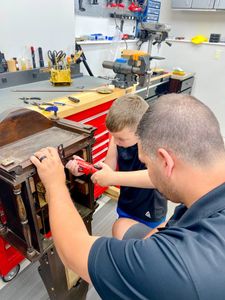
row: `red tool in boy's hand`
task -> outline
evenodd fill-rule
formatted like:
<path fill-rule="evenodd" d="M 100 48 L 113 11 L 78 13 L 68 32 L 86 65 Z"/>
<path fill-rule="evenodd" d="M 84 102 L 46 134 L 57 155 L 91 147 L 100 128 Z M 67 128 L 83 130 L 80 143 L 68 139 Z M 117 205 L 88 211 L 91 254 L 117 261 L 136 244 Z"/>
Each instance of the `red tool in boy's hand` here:
<path fill-rule="evenodd" d="M 92 174 L 101 169 L 95 166 L 90 163 L 87 162 L 80 159 L 76 159 L 77 162 L 79 167 L 78 166 L 78 171 L 84 173 L 86 175 Z"/>

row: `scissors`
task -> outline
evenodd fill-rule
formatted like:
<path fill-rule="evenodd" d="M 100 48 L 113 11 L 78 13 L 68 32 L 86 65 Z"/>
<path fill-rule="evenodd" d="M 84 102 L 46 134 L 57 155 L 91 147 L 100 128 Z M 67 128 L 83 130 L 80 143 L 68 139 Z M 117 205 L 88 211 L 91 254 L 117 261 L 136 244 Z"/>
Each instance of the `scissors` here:
<path fill-rule="evenodd" d="M 55 65 L 61 61 L 66 57 L 66 53 L 61 50 L 57 52 L 56 50 L 52 51 L 50 49 L 47 53 L 50 60 L 53 66 L 54 65 Z"/>

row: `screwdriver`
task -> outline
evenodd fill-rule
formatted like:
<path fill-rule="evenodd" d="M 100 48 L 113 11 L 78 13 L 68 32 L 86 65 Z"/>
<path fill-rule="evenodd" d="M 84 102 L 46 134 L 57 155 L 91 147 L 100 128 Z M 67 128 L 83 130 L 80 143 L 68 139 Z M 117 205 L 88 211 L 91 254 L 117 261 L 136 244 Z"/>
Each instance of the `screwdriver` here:
<path fill-rule="evenodd" d="M 71 96 L 68 96 L 68 99 L 71 101 L 75 103 L 79 103 L 81 101 L 79 99 Z"/>

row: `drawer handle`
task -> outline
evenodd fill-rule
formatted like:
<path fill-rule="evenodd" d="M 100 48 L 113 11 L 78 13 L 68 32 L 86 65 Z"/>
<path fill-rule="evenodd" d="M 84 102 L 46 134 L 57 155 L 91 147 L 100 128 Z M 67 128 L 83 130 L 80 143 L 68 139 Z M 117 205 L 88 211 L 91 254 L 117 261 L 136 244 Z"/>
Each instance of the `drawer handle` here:
<path fill-rule="evenodd" d="M 105 110 L 107 111 L 104 111 L 100 113 L 85 119 L 81 120 L 81 123 L 87 123 L 98 118 L 99 117 L 104 116 L 102 115 L 107 115 L 109 110 Z"/>
<path fill-rule="evenodd" d="M 92 158 L 94 159 L 103 153 L 107 151 L 108 151 L 108 147 L 105 148 L 96 154 L 95 155 L 94 154 Z"/>
<path fill-rule="evenodd" d="M 109 141 L 109 139 L 106 140 L 102 142 L 97 145 L 96 144 L 93 148 L 92 146 L 92 150 L 96 150 L 97 149 L 105 144 L 107 144 Z"/>

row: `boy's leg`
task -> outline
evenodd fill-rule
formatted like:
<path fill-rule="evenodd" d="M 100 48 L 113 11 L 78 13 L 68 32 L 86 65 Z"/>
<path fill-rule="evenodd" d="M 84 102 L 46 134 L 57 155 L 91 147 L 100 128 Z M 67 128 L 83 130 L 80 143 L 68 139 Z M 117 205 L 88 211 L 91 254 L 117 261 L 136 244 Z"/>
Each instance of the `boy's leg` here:
<path fill-rule="evenodd" d="M 126 218 L 118 218 L 113 225 L 112 231 L 113 237 L 114 237 L 121 240 L 126 236 L 126 239 L 131 238 L 144 238 L 151 230 L 151 228 L 146 225 L 139 223 L 139 222 L 132 219 Z M 131 233 L 132 230 L 132 235 Z M 133 229 L 134 227 L 134 231 Z"/>

